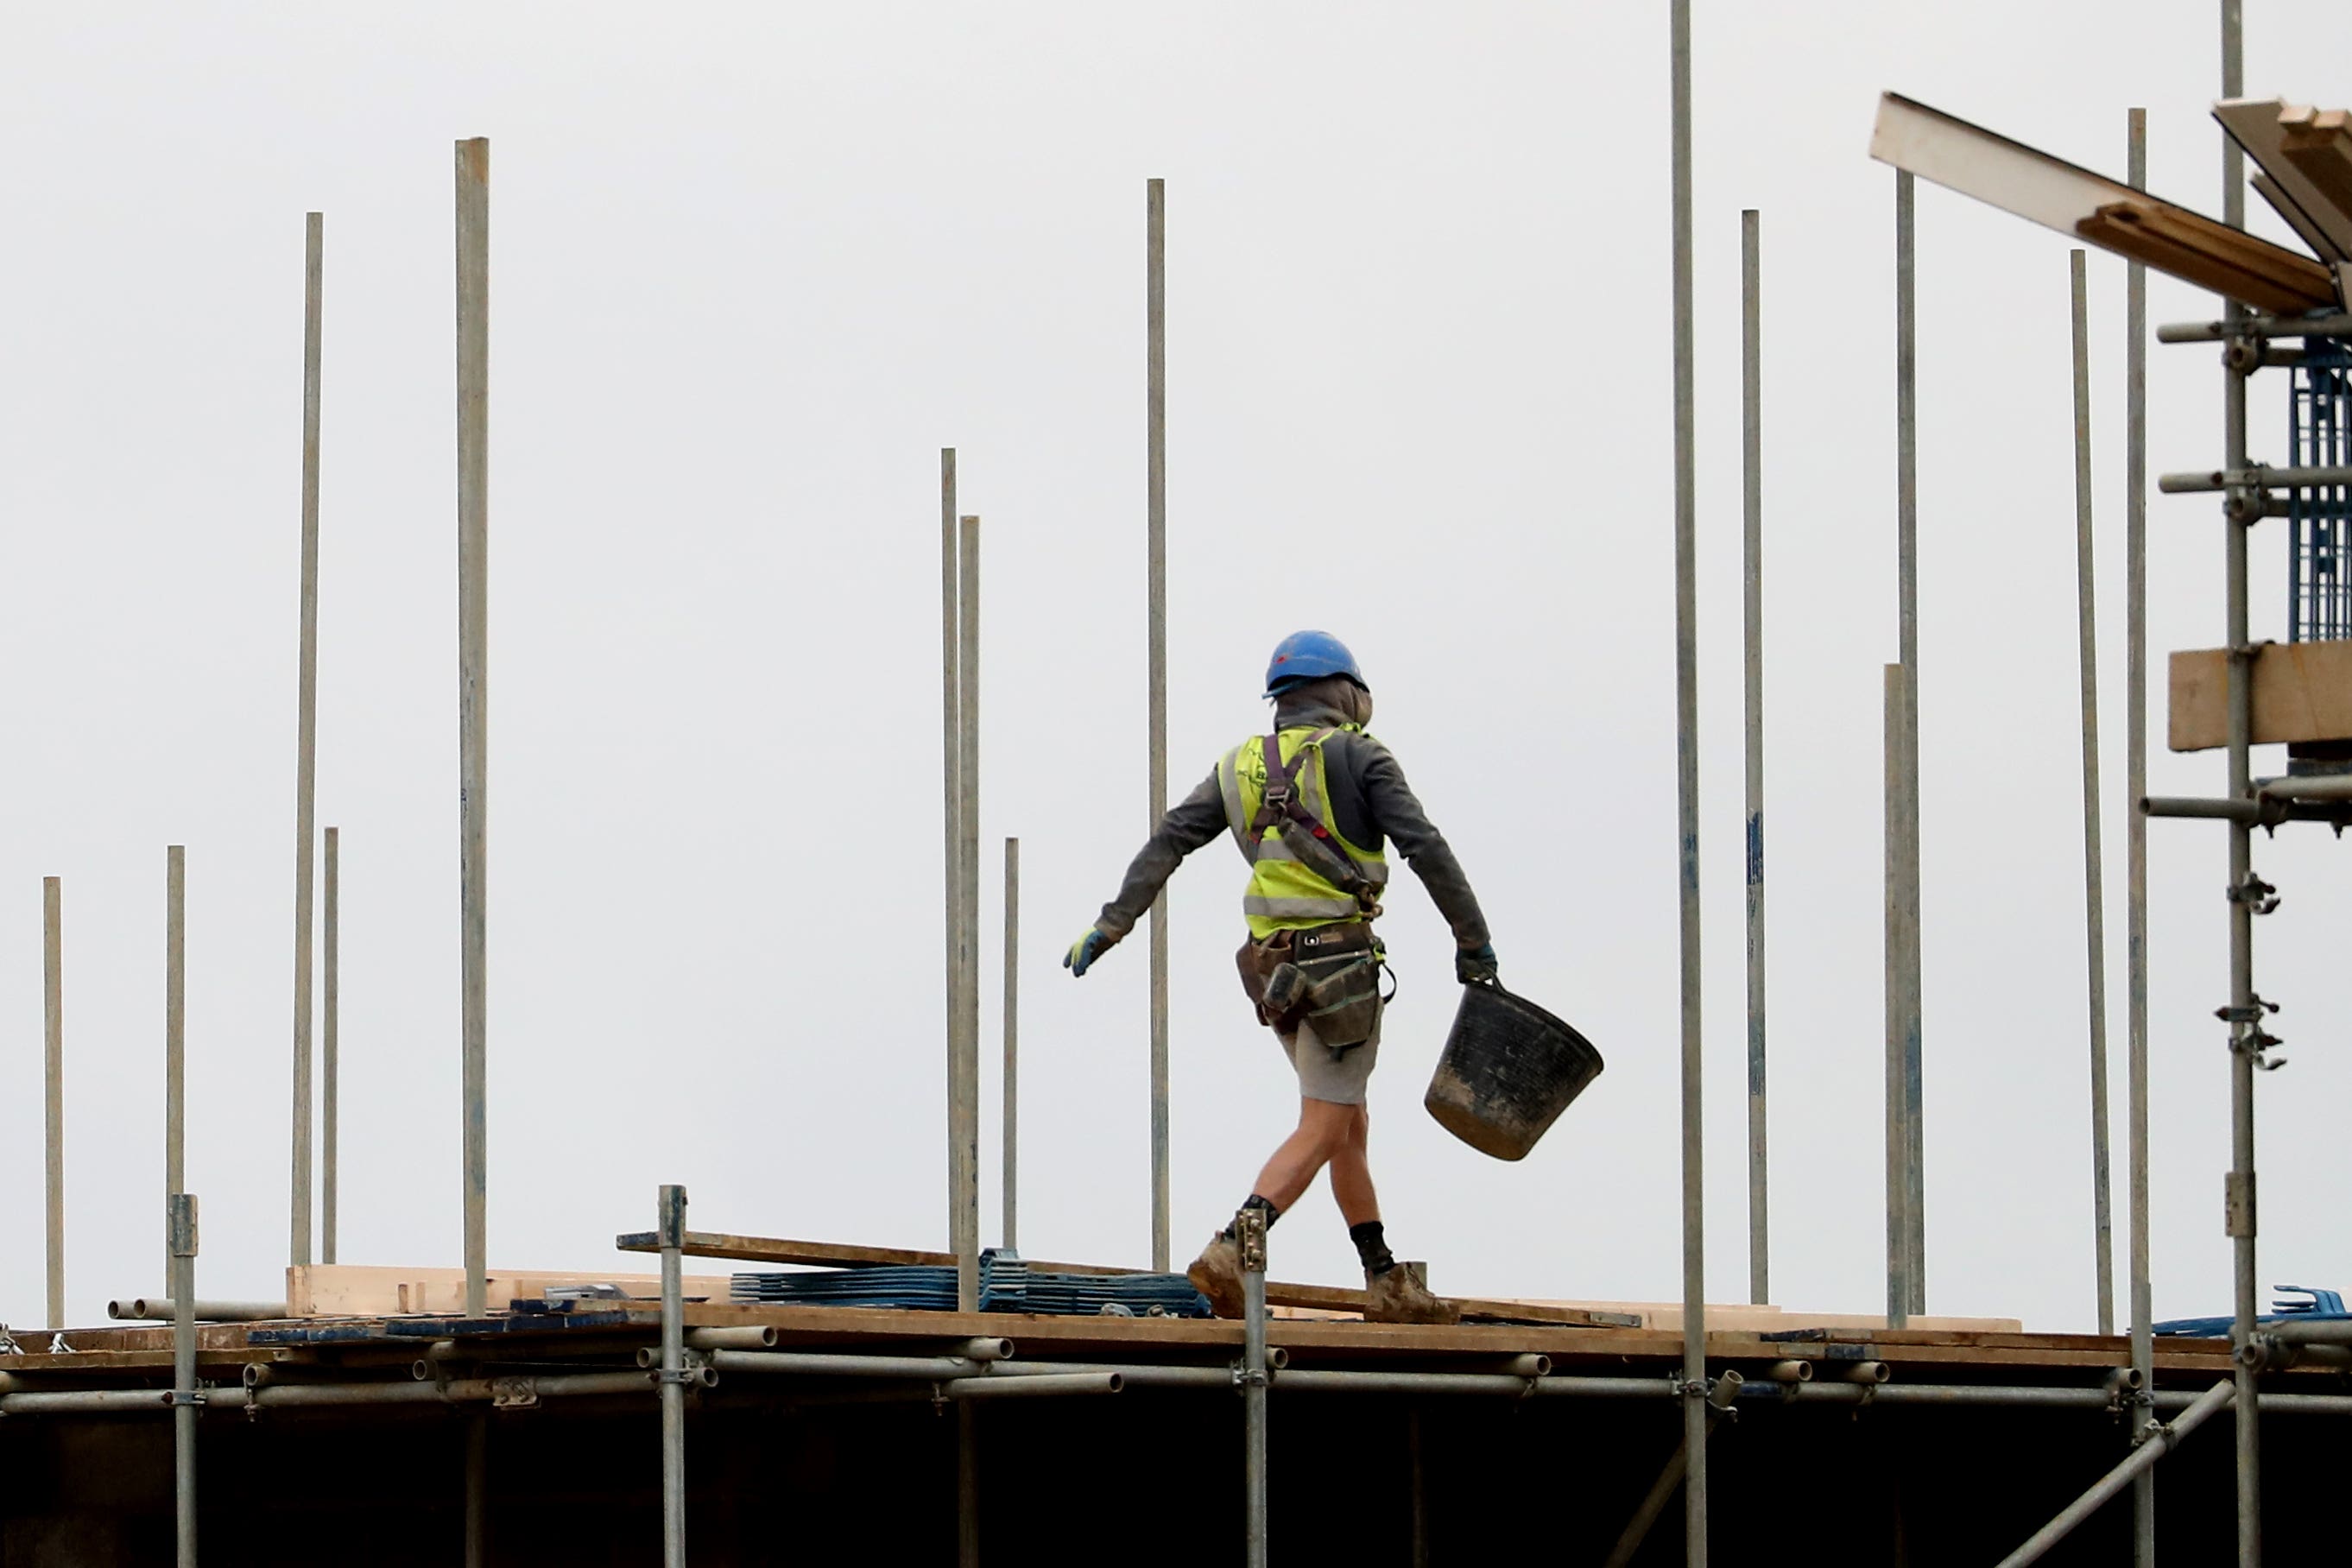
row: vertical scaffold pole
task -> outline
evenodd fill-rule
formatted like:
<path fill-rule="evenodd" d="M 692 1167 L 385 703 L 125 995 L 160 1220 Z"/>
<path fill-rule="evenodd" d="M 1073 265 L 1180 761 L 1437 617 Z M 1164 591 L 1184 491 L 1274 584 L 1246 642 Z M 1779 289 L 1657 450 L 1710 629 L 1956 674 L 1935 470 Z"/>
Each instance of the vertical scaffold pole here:
<path fill-rule="evenodd" d="M 176 1554 L 177 1568 L 194 1568 L 197 1562 L 196 1426 L 196 1347 L 194 1263 L 198 1249 L 197 1205 L 194 1196 L 173 1193 L 167 1200 L 167 1247 L 173 1259 L 168 1281 L 173 1301 L 173 1393 Z"/>
<path fill-rule="evenodd" d="M 61 881 L 57 876 L 43 878 L 44 923 L 44 1062 L 47 1326 L 55 1331 L 65 1326 L 65 1258 L 63 1057 L 61 923 Z"/>
<path fill-rule="evenodd" d="M 1704 1568 L 1706 1559 L 1706 1381 L 1703 1155 L 1696 589 L 1695 411 L 1691 163 L 1691 52 L 1689 0 L 1674 0 L 1671 16 L 1673 305 L 1677 812 L 1679 859 L 1681 1142 L 1685 1440 L 1691 1454 L 1685 1489 L 1686 1560 L 1691 1568 Z"/>
<path fill-rule="evenodd" d="M 1760 1304 L 1769 1300 L 1766 984 L 1765 868 L 1763 776 L 1762 510 L 1760 351 L 1760 218 L 1757 209 L 1745 209 L 1741 215 L 1743 328 L 1743 589 L 1747 933 L 1748 1203 L 1748 1263 L 1750 1300 Z"/>
<path fill-rule="evenodd" d="M 2150 1285 L 2147 910 L 2147 818 L 2139 805 L 2147 790 L 2146 440 L 2146 268 L 2134 260 L 2127 265 L 2126 328 L 2127 783 L 2127 1068 L 2132 1363 L 2147 1403 L 2137 1405 L 2134 1441 L 2146 1442 L 2156 1424 L 2153 1410 L 2152 1294 Z M 2152 1467 L 2134 1478 L 2135 1568 L 2153 1568 L 2155 1558 L 2155 1479 Z M 2128 114 L 2128 180 L 2135 190 L 2146 187 L 2146 110 L 2134 107 Z"/>
<path fill-rule="evenodd" d="M 184 1191 L 184 1139 L 185 1119 L 184 1076 L 184 910 L 185 868 L 184 846 L 167 846 L 166 903 L 165 1068 L 165 1119 L 164 1143 L 167 1221 L 165 1280 L 168 1288 L 173 1276 L 173 1259 L 168 1217 L 173 1198 Z"/>
<path fill-rule="evenodd" d="M 318 520 L 320 447 L 322 215 L 306 215 L 304 341 L 299 542 L 299 615 L 298 660 L 298 740 L 293 994 L 293 1089 L 289 1262 L 298 1267 L 311 1263 L 313 1253 L 313 1127 L 312 991 L 318 584 Z"/>
<path fill-rule="evenodd" d="M 1902 750 L 1905 723 L 1903 675 L 1899 663 L 1883 668 L 1884 847 L 1885 1163 L 1887 1320 L 1891 1327 L 1900 1329 L 1907 1322 L 1911 1295 L 1908 1279 L 1908 1121 L 1905 1112 L 1906 1068 L 1902 978 L 1906 904 L 1902 891 Z"/>
<path fill-rule="evenodd" d="M 950 1249 L 958 1260 L 958 1309 L 969 1312 L 978 1309 L 977 1078 L 978 1042 L 976 668 L 977 521 L 958 514 L 956 450 L 941 449 L 942 664 L 947 839 L 948 1121 Z M 977 1445 L 973 1414 L 967 1402 L 957 1407 L 957 1561 L 965 1568 L 976 1562 L 978 1546 Z"/>
<path fill-rule="evenodd" d="M 2238 1540 L 2241 1568 L 2259 1568 L 2261 1556 L 2259 1403 L 2255 1368 L 2250 1353 L 2258 1309 L 2253 1079 L 2261 1037 L 2252 976 L 2251 825 L 2234 818 L 2229 825 L 2229 928 L 2232 1164 L 2225 1187 L 2225 1228 L 2233 1247 L 2233 1339 L 2238 1350 L 2236 1406 Z M 2238 503 L 2260 498 L 2231 496 L 2224 516 L 2228 721 L 2228 794 L 2233 800 L 2251 797 L 2251 698 L 2248 588 L 2248 531 L 2261 514 L 2259 508 Z M 2239 356 L 2250 366 L 2247 372 L 2225 367 L 2225 468 L 2234 473 L 2247 467 L 2246 376 L 2258 355 Z M 2240 0 L 2221 0 L 2222 97 L 2242 95 L 2242 16 Z M 2223 221 L 2242 229 L 2244 219 L 2242 161 L 2235 142 L 2223 137 Z M 2242 305 L 2229 300 L 2224 319 L 2233 325 L 2244 317 Z"/>
<path fill-rule="evenodd" d="M 971 936 L 967 960 L 961 1138 L 966 1175 L 961 1211 L 967 1243 L 959 1252 L 960 1300 L 964 1280 L 969 1279 L 968 1310 L 977 1311 L 980 1302 L 980 1138 L 979 905 L 979 817 L 978 637 L 980 547 L 979 519 L 967 517 L 959 550 L 964 593 L 959 625 L 968 639 L 959 667 L 967 683 L 959 712 L 967 728 L 962 777 L 968 793 L 964 808 L 966 926 Z M 980 1552 L 979 1413 L 971 1401 L 958 1402 L 959 1568 L 979 1568 Z"/>
<path fill-rule="evenodd" d="M 660 1389 L 664 1554 L 664 1568 L 686 1568 L 685 1392 L 686 1372 L 683 1343 L 682 1251 L 686 1233 L 687 1193 L 683 1185 L 663 1184 L 658 1191 L 659 1243 L 661 1249 L 661 1359 Z"/>
<path fill-rule="evenodd" d="M 1679 1444 L 1621 1533 L 1602 1568 L 1628 1568 L 1685 1479 L 1689 1452 Z M 1744 1381 L 1738 1372 L 1727 1369 L 1719 1375 L 1708 1394 L 1705 1426 L 1709 1432 L 1729 1409 Z"/>
<path fill-rule="evenodd" d="M 2092 1136 L 2095 1264 L 2098 1331 L 2102 1336 L 2114 1333 L 2114 1281 L 2111 1197 L 2103 847 L 2100 816 L 2104 800 L 2100 784 L 2089 354 L 2087 330 L 2086 251 L 2078 247 L 2070 251 L 2070 271 L 2078 595 L 2078 626 Z"/>
<path fill-rule="evenodd" d="M 1249 1568 L 1265 1568 L 1268 1559 L 1267 1398 L 1269 1380 L 1266 1332 L 1267 1233 L 1264 1210 L 1248 1205 L 1236 1213 L 1235 1231 L 1243 1272 L 1244 1339 L 1243 1371 L 1244 1443 L 1245 1563 Z"/>
<path fill-rule="evenodd" d="M 959 1310 L 971 1313 L 979 1308 L 978 1084 L 978 977 L 979 709 L 981 519 L 966 514 L 959 519 L 959 636 L 960 827 L 960 961 L 963 980 L 958 1055 L 953 1079 L 954 1225 Z"/>
<path fill-rule="evenodd" d="M 1899 652 L 1903 686 L 1901 754 L 1901 888 L 1905 903 L 1901 980 L 1904 1083 L 1906 1310 L 1915 1314 L 1927 1311 L 1924 1182 L 1924 1077 L 1922 1035 L 1919 777 L 1916 513 L 1916 407 L 1915 183 L 1910 172 L 1896 175 L 1897 426 Z"/>
<path fill-rule="evenodd" d="M 461 836 L 461 1005 L 466 1310 L 475 1317 L 486 1311 L 486 1152 L 488 746 L 488 705 L 487 568 L 488 521 L 488 142 L 478 137 L 456 143 L 456 215 L 457 258 L 459 734 Z"/>
<path fill-rule="evenodd" d="M 320 1027 L 321 1065 L 320 1192 L 320 1262 L 331 1267 L 337 1262 L 337 1226 L 339 1183 L 339 828 L 330 826 L 323 833 Z"/>
<path fill-rule="evenodd" d="M 1155 831 L 1167 808 L 1164 263 L 1164 182 L 1155 177 L 1147 181 L 1147 414 L 1149 807 L 1148 831 Z M 1152 1268 L 1163 1273 L 1170 1268 L 1170 1123 L 1168 933 L 1164 889 L 1154 900 L 1150 913 L 1150 1047 Z"/>
<path fill-rule="evenodd" d="M 963 973 L 961 783 L 962 745 L 959 707 L 961 698 L 959 603 L 961 591 L 958 556 L 957 458 L 954 447 L 940 449 L 941 687 L 944 850 L 943 958 L 945 970 L 946 1123 L 948 1210 L 950 1251 L 956 1250 L 958 1184 L 956 1107 L 961 1057 Z"/>
<path fill-rule="evenodd" d="M 1020 880 L 1020 840 L 1009 836 L 1004 842 L 1003 891 L 1004 924 L 1002 981 L 1002 1087 L 1001 1245 L 1009 1250 L 1017 1250 L 1018 1128 L 1018 972 Z"/>

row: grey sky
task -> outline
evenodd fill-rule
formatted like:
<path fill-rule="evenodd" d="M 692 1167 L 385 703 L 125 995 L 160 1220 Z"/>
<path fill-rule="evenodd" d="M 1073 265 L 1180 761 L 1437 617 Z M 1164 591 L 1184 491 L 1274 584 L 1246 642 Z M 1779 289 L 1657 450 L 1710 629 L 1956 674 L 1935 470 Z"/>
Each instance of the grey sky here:
<path fill-rule="evenodd" d="M 1144 830 L 1142 182 L 1169 180 L 1171 785 L 1181 791 L 1258 721 L 1265 650 L 1281 633 L 1324 625 L 1362 655 L 1397 753 L 1478 883 L 1506 980 L 1575 1019 L 1609 1055 L 1608 1073 L 1524 1165 L 1472 1153 L 1416 1102 L 1453 1002 L 1443 926 L 1411 885 L 1386 922 L 1403 990 L 1376 1085 L 1376 1165 L 1400 1255 L 1430 1258 L 1441 1289 L 1669 1299 L 1677 1288 L 1664 6 L 19 7 L 0 57 L 0 1321 L 40 1315 L 39 881 L 65 877 L 71 1317 L 154 1289 L 161 1192 L 162 876 L 167 842 L 188 846 L 191 1184 L 204 1200 L 205 1294 L 272 1292 L 285 1245 L 302 212 L 327 214 L 320 821 L 343 828 L 346 1262 L 458 1263 L 450 142 L 492 138 L 491 1232 L 493 1267 L 610 1267 L 612 1233 L 649 1224 L 655 1184 L 688 1184 L 705 1226 L 909 1245 L 945 1238 L 938 880 L 937 448 L 961 451 L 964 505 L 985 518 L 983 896 L 992 1241 L 997 866 L 1007 833 L 1024 837 L 1023 1240 L 1037 1254 L 1142 1262 L 1148 1237 L 1144 954 L 1139 942 L 1073 985 L 1056 967 Z M 1879 666 L 1893 656 L 1891 174 L 1864 155 L 1874 94 L 1892 89 L 2120 174 L 2126 107 L 2149 109 L 2153 187 L 2218 210 L 2210 4 L 1701 5 L 1696 10 L 1709 1281 L 1717 1300 L 1745 1293 L 1738 665 L 1738 211 L 1762 208 L 1768 321 L 1767 505 L 1775 1297 L 1792 1307 L 1871 1310 L 1881 1303 Z M 1930 1309 L 2086 1328 L 2092 1318 L 2064 241 L 1926 188 L 1919 195 L 1927 1146 Z M 2219 828 L 2159 823 L 2151 836 L 2158 1306 L 2160 1314 L 2229 1304 L 2219 1175 L 2227 1162 Z M 2264 1281 L 2352 1283 L 2331 1152 L 2350 1068 L 2342 1039 L 2351 898 L 2317 829 L 2256 845 L 2284 896 L 2257 955 L 2293 1066 L 2262 1084 Z M 1286 1070 L 1232 979 L 1240 862 L 1204 851 L 1173 888 L 1175 1232 L 1181 1253 L 1244 1194 L 1295 1110 Z M 2122 263 L 2092 262 L 2116 1104 L 2122 1107 Z M 2221 533 L 2210 500 L 2152 498 L 2151 648 L 2219 642 Z M 2249 6 L 2247 83 L 2303 100 L 2347 104 L 2338 9 Z M 2152 467 L 2199 467 L 2219 456 L 2219 376 L 2195 348 L 2151 351 Z M 1333 1279 L 1353 1265 L 1319 1189 L 1273 1238 L 1280 1273 Z M 2258 539 L 2257 634 L 2279 633 L 2277 527 Z M 2210 793 L 2218 758 L 2153 760 L 2160 792 Z M 2152 321 L 2206 318 L 2214 301 L 2158 279 Z M 2280 388 L 2258 385 L 2256 456 L 2281 456 Z"/>

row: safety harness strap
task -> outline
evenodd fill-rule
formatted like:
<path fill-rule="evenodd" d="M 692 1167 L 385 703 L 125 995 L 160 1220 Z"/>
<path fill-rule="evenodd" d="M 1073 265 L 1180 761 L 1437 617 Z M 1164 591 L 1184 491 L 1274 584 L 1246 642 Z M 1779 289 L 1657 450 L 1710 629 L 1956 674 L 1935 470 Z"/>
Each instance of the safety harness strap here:
<path fill-rule="evenodd" d="M 1334 843 L 1327 825 L 1316 816 L 1300 797 L 1297 781 L 1311 751 L 1316 752 L 1337 730 L 1326 728 L 1301 743 L 1286 765 L 1281 759 L 1279 731 L 1264 736 L 1261 742 L 1266 772 L 1260 807 L 1250 824 L 1248 835 L 1253 859 L 1264 852 L 1267 831 L 1286 823 L 1298 828 L 1301 836 L 1295 843 L 1288 834 L 1275 840 L 1288 847 L 1291 858 L 1318 873 L 1347 893 L 1362 911 L 1377 910 L 1380 886 L 1349 854 Z M 1299 916 L 1323 912 L 1300 910 Z"/>

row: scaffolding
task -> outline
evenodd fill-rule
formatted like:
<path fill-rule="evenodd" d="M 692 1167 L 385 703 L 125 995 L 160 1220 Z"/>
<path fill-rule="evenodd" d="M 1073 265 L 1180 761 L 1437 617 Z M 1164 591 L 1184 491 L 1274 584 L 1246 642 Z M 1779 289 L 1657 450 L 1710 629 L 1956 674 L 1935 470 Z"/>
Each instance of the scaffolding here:
<path fill-rule="evenodd" d="M 206 1301 L 195 1296 L 196 1201 L 183 1190 L 180 988 L 184 858 L 169 849 L 167 1258 L 171 1300 L 134 1302 L 135 1316 L 170 1316 L 170 1352 L 130 1337 L 102 1367 L 63 1329 L 61 889 L 45 881 L 49 1348 L 0 1370 L 0 1416 L 170 1412 L 173 1415 L 179 1562 L 194 1563 L 197 1416 L 205 1410 L 432 1405 L 463 1413 L 467 1561 L 484 1562 L 489 1486 L 488 1412 L 548 1398 L 650 1401 L 659 1410 L 663 1561 L 684 1568 L 688 1415 L 726 1381 L 834 1380 L 956 1409 L 957 1552 L 977 1562 L 981 1498 L 974 1407 L 980 1401 L 1119 1395 L 1127 1388 L 1235 1395 L 1245 1561 L 1264 1568 L 1276 1393 L 1621 1402 L 1672 1409 L 1681 1439 L 1617 1534 L 1610 1561 L 1627 1563 L 1679 1489 L 1686 1562 L 1708 1560 L 1708 1437 L 1731 1411 L 1767 1405 L 2103 1412 L 2126 1423 L 2132 1451 L 2004 1560 L 2035 1560 L 2127 1487 L 2135 1493 L 2135 1537 L 2143 1563 L 2153 1561 L 2154 1468 L 2199 1424 L 2231 1410 L 2237 1436 L 2232 1468 L 2241 1568 L 2260 1563 L 2263 1413 L 2352 1415 L 2352 1394 L 2315 1391 L 2315 1373 L 2352 1369 L 2352 1321 L 2264 1327 L 2257 1321 L 2253 1089 L 2279 1042 L 2253 984 L 2252 925 L 2276 893 L 2252 868 L 2252 831 L 2294 822 L 2352 824 L 2352 778 L 2298 766 L 2283 778 L 2255 781 L 2248 534 L 2267 517 L 2291 528 L 2288 635 L 2293 642 L 2352 640 L 2352 320 L 2333 309 L 2258 314 L 2233 301 L 2221 321 L 2162 328 L 2158 340 L 2224 348 L 2223 456 L 2219 469 L 2165 478 L 2167 491 L 2221 497 L 2226 544 L 2227 789 L 2211 799 L 2145 798 L 2145 268 L 2129 273 L 2129 1364 L 2095 1364 L 2119 1350 L 2105 1338 L 2074 1344 L 1936 1345 L 1911 1316 L 1927 1312 L 1920 994 L 1914 172 L 1901 168 L 1895 184 L 1899 659 L 1885 667 L 1886 1329 L 1853 1342 L 1737 1335 L 1709 1328 L 1704 1301 L 1689 0 L 1672 17 L 1674 407 L 1683 1289 L 1672 1327 L 1499 1322 L 1415 1341 L 1399 1355 L 1284 1326 L 1327 1363 L 1293 1369 L 1271 1341 L 1276 1307 L 1303 1298 L 1268 1285 L 1266 1237 L 1258 1210 L 1238 1215 L 1248 1308 L 1229 1339 L 1188 1341 L 1184 1355 L 1122 1329 L 1097 1331 L 1095 1352 L 1015 1361 L 1011 1342 L 979 1332 L 979 518 L 960 510 L 953 448 L 940 451 L 949 1253 L 958 1279 L 953 1328 L 933 1342 L 877 1346 L 835 1325 L 783 1344 L 772 1315 L 728 1315 L 685 1299 L 681 1258 L 764 1256 L 757 1240 L 688 1231 L 685 1189 L 663 1186 L 656 1230 L 620 1240 L 661 1256 L 660 1301 L 578 1315 L 610 1336 L 554 1355 L 540 1324 L 530 1360 L 504 1346 L 515 1325 L 490 1306 L 486 1262 L 488 142 L 457 143 L 465 1313 L 383 1315 L 336 1331 L 367 1354 L 284 1374 L 280 1349 L 315 1342 L 265 1325 L 291 1304 Z M 2148 1228 L 2145 818 L 2218 820 L 2227 828 L 2231 1155 L 2226 1230 L 2233 1242 L 2233 1328 L 2227 1348 L 2168 1349 L 2161 1367 L 2152 1337 Z M 320 219 L 308 226 L 291 1262 L 308 1266 L 314 1231 L 333 1265 L 335 1190 L 336 829 L 326 829 L 325 1103 L 320 1209 L 313 1215 L 310 1104 Z M 1742 213 L 1750 1297 L 1767 1299 L 1761 595 L 1760 217 Z M 2098 1316 L 2112 1328 L 2084 254 L 2071 256 Z M 1149 805 L 1165 806 L 1164 188 L 1146 182 L 1146 513 Z M 1169 1267 L 1168 955 L 1163 905 L 1154 904 L 1149 1019 L 1150 1252 L 1154 1271 Z M 1017 840 L 1005 845 L 1003 1240 L 1014 1237 Z M 2287 466 L 2250 461 L 2246 382 L 2265 367 L 2293 372 Z M 2223 4 L 2223 93 L 2241 90 L 2237 8 Z M 2242 231 L 2242 167 L 2233 145 L 2225 163 L 2225 226 Z M 2132 110 L 2129 185 L 2145 192 L 2145 115 Z M 1935 1369 L 1938 1382 L 1889 1383 L 1906 1352 Z M 1422 1447 L 1412 1443 L 1411 1498 L 1422 1542 Z M 919 1324 L 876 1327 L 871 1338 L 921 1341 Z"/>

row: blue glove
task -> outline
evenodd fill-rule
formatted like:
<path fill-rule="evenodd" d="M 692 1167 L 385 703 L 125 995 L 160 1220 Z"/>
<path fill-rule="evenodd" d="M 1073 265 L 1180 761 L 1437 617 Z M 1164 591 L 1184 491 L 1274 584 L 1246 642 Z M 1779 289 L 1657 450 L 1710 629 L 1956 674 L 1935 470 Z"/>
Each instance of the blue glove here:
<path fill-rule="evenodd" d="M 1090 927 L 1072 945 L 1064 959 L 1064 966 L 1071 971 L 1074 977 L 1082 977 L 1092 964 L 1116 943 L 1116 940 L 1096 928 Z"/>
<path fill-rule="evenodd" d="M 1455 971 L 1457 981 L 1463 984 L 1495 984 L 1498 977 L 1498 963 L 1494 947 L 1490 941 L 1475 950 L 1456 950 Z"/>

